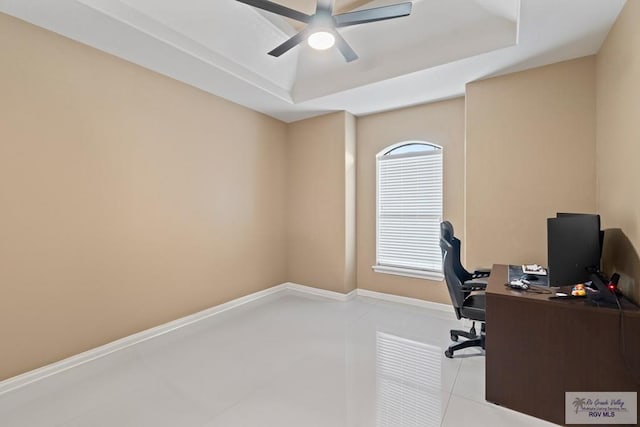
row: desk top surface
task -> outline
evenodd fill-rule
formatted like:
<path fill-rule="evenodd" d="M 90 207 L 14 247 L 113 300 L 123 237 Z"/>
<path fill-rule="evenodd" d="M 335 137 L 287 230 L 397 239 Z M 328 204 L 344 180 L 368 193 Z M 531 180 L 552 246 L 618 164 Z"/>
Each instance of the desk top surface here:
<path fill-rule="evenodd" d="M 486 293 L 491 295 L 507 297 L 520 298 L 537 301 L 550 304 L 569 304 L 576 306 L 584 307 L 588 309 L 602 309 L 606 310 L 617 311 L 617 309 L 610 309 L 602 307 L 597 307 L 587 303 L 586 298 L 551 299 L 548 297 L 555 296 L 555 291 L 559 288 L 552 288 L 543 287 L 539 288 L 551 290 L 552 294 L 546 293 L 537 293 L 516 289 L 512 289 L 505 285 L 508 281 L 508 265 L 494 264 L 492 269 L 486 289 Z M 640 313 L 640 308 L 639 308 L 622 297 L 621 303 L 625 311 L 637 312 Z"/>

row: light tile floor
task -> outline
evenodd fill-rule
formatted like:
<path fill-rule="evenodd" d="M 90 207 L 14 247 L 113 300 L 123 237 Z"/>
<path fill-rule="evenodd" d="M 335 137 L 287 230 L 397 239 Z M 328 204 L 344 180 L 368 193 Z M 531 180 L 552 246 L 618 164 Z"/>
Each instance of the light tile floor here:
<path fill-rule="evenodd" d="M 484 356 L 472 348 L 450 360 L 443 356 L 443 349 L 450 344 L 448 330 L 461 325 L 451 313 L 359 297 L 345 303 L 288 291 L 272 295 L 58 374 L 0 396 L 0 427 L 84 427 L 117 426 L 228 427 L 251 426 L 269 427 L 410 426 L 493 426 L 548 426 L 552 424 L 488 403 L 484 400 Z"/>

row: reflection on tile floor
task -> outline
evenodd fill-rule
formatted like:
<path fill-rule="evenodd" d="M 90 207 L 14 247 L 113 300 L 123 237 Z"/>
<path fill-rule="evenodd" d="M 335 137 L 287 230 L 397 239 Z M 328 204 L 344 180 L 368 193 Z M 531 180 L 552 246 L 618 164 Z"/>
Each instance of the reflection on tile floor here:
<path fill-rule="evenodd" d="M 125 426 L 220 427 L 253 426 L 269 427 L 408 426 L 548 426 L 552 424 L 487 403 L 484 399 L 484 357 L 471 348 L 452 360 L 443 357 L 443 349 L 449 345 L 449 329 L 461 326 L 451 313 L 359 297 L 345 303 L 292 292 L 283 292 L 252 302 L 13 391 L 0 395 L 0 425 L 7 427 L 76 427 Z"/>

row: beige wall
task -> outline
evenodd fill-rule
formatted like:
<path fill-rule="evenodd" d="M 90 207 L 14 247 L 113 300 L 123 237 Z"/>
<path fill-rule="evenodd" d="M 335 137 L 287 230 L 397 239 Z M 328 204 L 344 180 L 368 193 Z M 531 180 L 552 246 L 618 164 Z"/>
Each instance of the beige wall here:
<path fill-rule="evenodd" d="M 0 278 L 0 380 L 153 326 L 286 281 L 285 238 L 285 124 L 7 16 L 0 15 Z"/>
<path fill-rule="evenodd" d="M 640 157 L 640 63 L 640 1 L 628 1 L 597 56 L 597 126 L 598 208 L 602 216 L 603 227 L 620 230 L 610 233 L 612 238 L 606 241 L 612 245 L 605 245 L 606 255 L 604 261 L 608 274 L 617 271 L 623 275 L 622 287 L 625 293 L 640 302 L 640 263 L 637 258 L 640 247 L 640 168 L 638 164 Z"/>
<path fill-rule="evenodd" d="M 450 100 L 367 116 L 359 118 L 357 124 L 357 208 L 358 288 L 404 296 L 419 298 L 442 303 L 451 303 L 444 282 L 411 278 L 374 272 L 371 267 L 375 265 L 376 213 L 376 155 L 382 150 L 390 145 L 407 140 L 424 140 L 444 147 L 444 216 L 454 224 L 457 234 L 463 235 L 464 203 L 464 98 Z"/>
<path fill-rule="evenodd" d="M 353 199 L 355 172 L 353 162 L 355 154 L 355 118 L 343 111 L 290 124 L 288 129 L 287 162 L 288 167 L 287 182 L 287 228 L 288 278 L 292 282 L 343 293 L 347 293 L 355 288 L 355 270 L 353 266 L 355 259 L 354 225 L 355 209 Z"/>
<path fill-rule="evenodd" d="M 595 57 L 587 57 L 468 84 L 466 90 L 466 235 L 465 246 L 467 263 L 471 266 L 490 266 L 494 263 L 510 264 L 533 263 L 547 265 L 546 218 L 554 216 L 556 212 L 596 212 L 595 132 Z"/>
<path fill-rule="evenodd" d="M 401 140 L 420 139 L 444 146 L 445 218 L 452 221 L 463 243 L 468 267 L 505 263 L 546 262 L 546 218 L 562 211 L 602 212 L 604 226 L 612 229 L 608 268 L 623 271 L 628 289 L 639 296 L 640 203 L 638 181 L 640 89 L 635 76 L 640 74 L 639 3 L 629 1 L 596 59 L 589 57 L 468 84 L 466 97 L 357 118 L 343 111 L 287 125 L 105 54 L 0 14 L 0 207 L 0 379 L 5 378 L 196 311 L 288 280 L 343 293 L 360 288 L 449 304 L 444 283 L 372 272 L 375 261 L 375 155 L 384 148 Z"/>

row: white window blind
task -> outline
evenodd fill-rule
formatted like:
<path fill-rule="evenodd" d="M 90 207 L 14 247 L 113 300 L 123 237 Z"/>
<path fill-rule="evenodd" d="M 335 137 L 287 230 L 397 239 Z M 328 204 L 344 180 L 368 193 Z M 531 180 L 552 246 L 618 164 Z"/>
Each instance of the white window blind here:
<path fill-rule="evenodd" d="M 439 244 L 440 232 L 440 223 L 442 219 L 442 191 L 443 187 L 442 170 L 442 149 L 429 146 L 432 150 L 427 151 L 393 154 L 393 150 L 387 154 L 379 155 L 377 163 L 378 188 L 377 225 L 377 265 L 394 268 L 419 270 L 440 273 L 442 260 Z"/>

